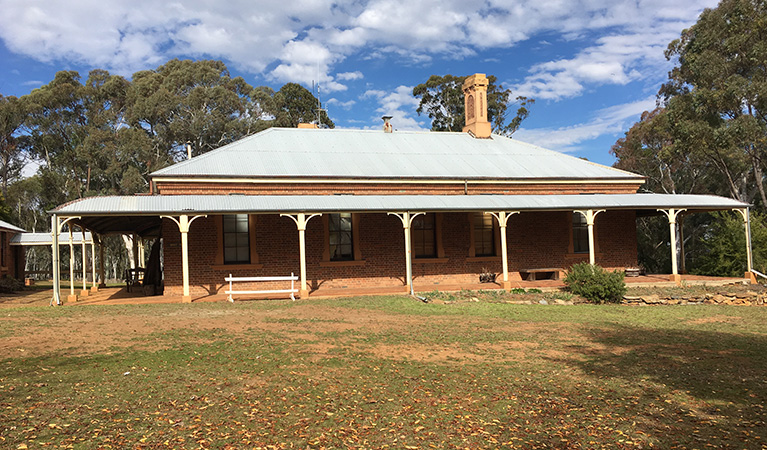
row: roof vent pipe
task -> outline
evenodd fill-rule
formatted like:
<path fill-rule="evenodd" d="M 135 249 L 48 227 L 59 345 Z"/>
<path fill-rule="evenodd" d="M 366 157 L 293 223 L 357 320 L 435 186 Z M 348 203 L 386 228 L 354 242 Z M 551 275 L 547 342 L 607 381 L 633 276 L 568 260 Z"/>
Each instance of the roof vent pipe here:
<path fill-rule="evenodd" d="M 191 142 L 189 141 L 186 142 L 186 146 L 187 152 L 188 160 L 191 160 L 192 158 L 192 149 Z"/>
<path fill-rule="evenodd" d="M 393 130 L 392 125 L 390 122 L 393 116 L 383 116 L 382 118 L 384 122 L 383 127 L 383 131 L 386 133 L 392 133 Z"/>

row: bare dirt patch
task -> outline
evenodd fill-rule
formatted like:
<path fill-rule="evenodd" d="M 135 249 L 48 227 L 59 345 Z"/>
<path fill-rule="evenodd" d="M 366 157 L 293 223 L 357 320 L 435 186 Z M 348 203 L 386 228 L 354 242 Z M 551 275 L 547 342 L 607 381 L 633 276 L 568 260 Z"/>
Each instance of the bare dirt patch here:
<path fill-rule="evenodd" d="M 706 317 L 689 320 L 686 323 L 693 325 L 703 324 L 710 323 L 738 323 L 740 318 L 736 317 L 721 315 L 715 315 L 713 316 Z"/>

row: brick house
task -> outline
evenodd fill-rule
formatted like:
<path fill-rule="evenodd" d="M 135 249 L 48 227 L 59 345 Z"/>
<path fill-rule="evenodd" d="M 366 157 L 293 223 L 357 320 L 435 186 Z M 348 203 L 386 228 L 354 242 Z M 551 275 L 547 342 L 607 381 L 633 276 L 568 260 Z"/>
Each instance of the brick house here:
<path fill-rule="evenodd" d="M 498 274 L 498 284 L 507 290 L 515 280 L 543 275 L 555 277 L 575 263 L 585 260 L 614 270 L 637 266 L 636 217 L 649 214 L 665 214 L 669 219 L 673 249 L 677 214 L 699 211 L 738 210 L 748 219 L 748 205 L 727 198 L 698 195 L 637 194 L 644 177 L 490 133 L 485 104 L 487 79 L 479 73 L 464 83 L 467 122 L 463 132 L 394 132 L 386 117 L 383 131 L 304 128 L 288 129 L 272 128 L 151 174 L 150 195 L 123 197 L 97 197 L 79 200 L 53 210 L 52 226 L 60 228 L 62 219 L 97 233 L 132 233 L 149 238 L 162 237 L 164 295 L 181 295 L 184 299 L 223 292 L 225 276 L 262 277 L 300 273 L 300 296 L 325 289 L 402 287 L 412 292 L 413 283 L 427 290 L 476 282 L 482 272 Z M 674 251 L 672 279 L 678 279 Z"/>
<path fill-rule="evenodd" d="M 20 280 L 24 280 L 25 258 L 24 252 L 22 248 L 11 245 L 13 238 L 26 231 L 4 221 L 0 221 L 0 278 L 10 277 Z"/>

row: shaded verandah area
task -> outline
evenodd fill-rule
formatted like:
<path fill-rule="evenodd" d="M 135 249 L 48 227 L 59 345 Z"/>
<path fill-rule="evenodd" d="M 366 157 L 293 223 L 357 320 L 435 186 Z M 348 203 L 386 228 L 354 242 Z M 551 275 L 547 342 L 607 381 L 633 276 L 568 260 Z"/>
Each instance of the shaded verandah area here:
<path fill-rule="evenodd" d="M 630 210 L 640 214 L 665 214 L 669 220 L 672 250 L 676 248 L 676 219 L 681 212 L 687 213 L 720 210 L 737 210 L 743 215 L 746 235 L 749 239 L 748 205 L 727 198 L 696 195 L 632 194 L 593 194 L 589 195 L 536 195 L 396 196 L 291 196 L 203 195 L 108 197 L 84 199 L 52 210 L 54 226 L 61 220 L 71 220 L 84 227 L 100 233 L 157 230 L 163 218 L 171 219 L 178 227 L 181 237 L 181 262 L 183 273 L 183 301 L 193 301 L 189 286 L 189 246 L 188 233 L 195 220 L 208 215 L 235 214 L 278 214 L 289 217 L 295 222 L 299 237 L 300 293 L 305 298 L 312 296 L 307 281 L 307 269 L 305 241 L 306 226 L 309 220 L 322 214 L 344 212 L 371 212 L 395 215 L 401 220 L 404 237 L 404 287 L 412 293 L 418 288 L 413 283 L 410 241 L 410 225 L 416 216 L 429 212 L 476 212 L 492 215 L 500 228 L 502 275 L 500 286 L 508 290 L 514 287 L 509 276 L 506 222 L 511 216 L 528 212 L 565 211 L 583 215 L 587 222 L 589 243 L 589 262 L 599 264 L 594 249 L 594 228 L 598 214 L 610 210 Z M 672 281 L 681 282 L 674 251 L 672 255 Z M 750 274 L 751 266 L 749 241 L 747 270 Z M 403 285 L 390 288 L 403 293 Z"/>
<path fill-rule="evenodd" d="M 76 276 L 81 276 L 82 290 L 78 291 L 80 296 L 88 296 L 90 292 L 96 292 L 100 288 L 97 284 L 96 251 L 96 240 L 92 234 L 84 229 L 76 230 L 70 226 L 68 230 L 60 232 L 57 239 L 59 250 L 62 245 L 69 248 L 69 296 L 75 296 L 75 284 Z M 52 254 L 61 253 L 52 247 L 54 240 L 51 233 L 33 232 L 24 232 L 18 234 L 11 239 L 10 245 L 20 247 L 25 251 L 35 247 L 50 247 Z M 54 269 L 52 263 L 51 269 L 46 271 L 24 271 L 25 276 L 52 276 Z M 81 274 L 75 272 L 75 249 L 80 249 L 81 261 Z M 99 273 L 103 284 L 103 263 Z M 98 249 L 102 252 L 100 260 L 103 262 L 103 247 Z M 90 276 L 91 289 L 88 288 L 88 275 Z M 90 254 L 90 267 L 87 265 Z"/>

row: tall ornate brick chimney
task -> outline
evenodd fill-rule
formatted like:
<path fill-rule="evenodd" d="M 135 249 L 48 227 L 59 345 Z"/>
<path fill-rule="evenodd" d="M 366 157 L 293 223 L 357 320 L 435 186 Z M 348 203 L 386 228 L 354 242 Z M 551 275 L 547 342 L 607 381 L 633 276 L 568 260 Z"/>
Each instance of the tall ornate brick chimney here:
<path fill-rule="evenodd" d="M 463 91 L 465 99 L 465 126 L 462 132 L 468 132 L 477 138 L 491 138 L 491 126 L 487 116 L 487 94 L 488 80 L 485 74 L 477 73 L 467 78 L 463 85 Z"/>

